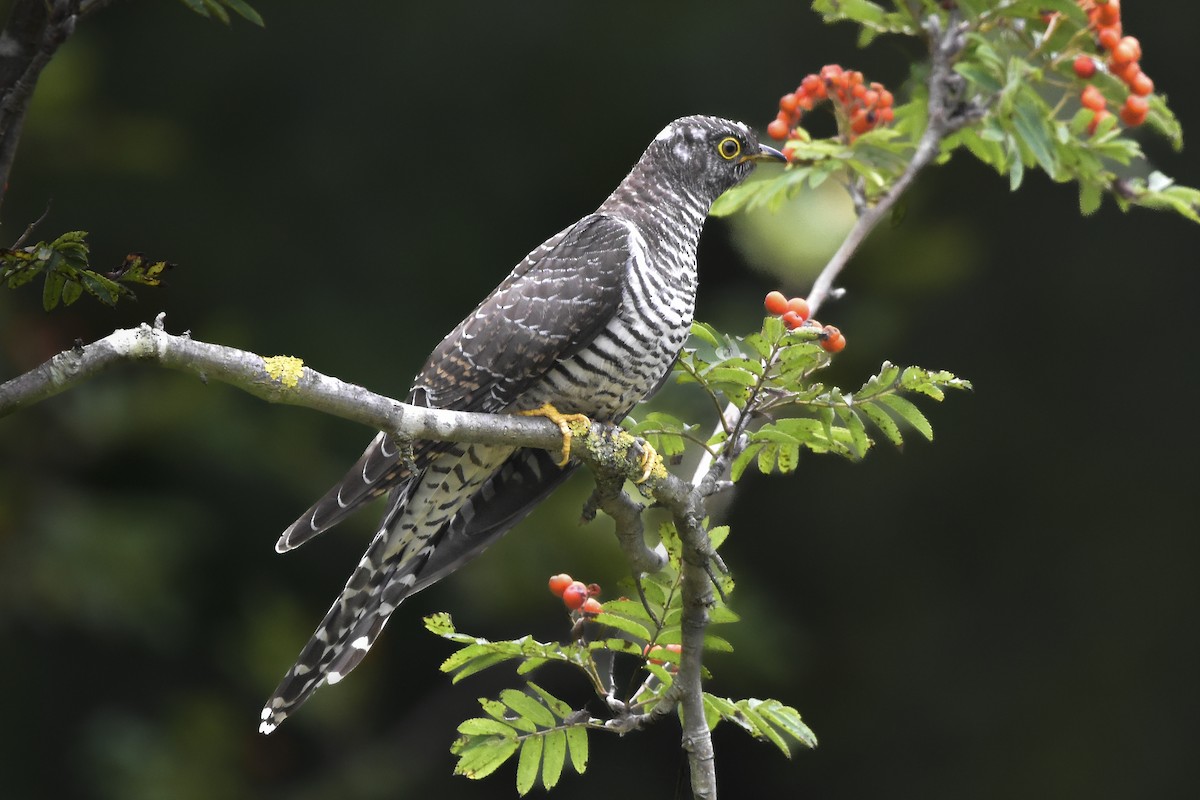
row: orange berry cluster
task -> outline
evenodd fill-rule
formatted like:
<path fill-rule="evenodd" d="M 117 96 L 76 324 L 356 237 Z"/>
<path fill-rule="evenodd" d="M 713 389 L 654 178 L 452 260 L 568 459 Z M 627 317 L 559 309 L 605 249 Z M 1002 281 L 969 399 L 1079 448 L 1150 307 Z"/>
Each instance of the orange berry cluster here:
<path fill-rule="evenodd" d="M 837 327 L 830 325 L 824 325 L 811 318 L 809 305 L 804 298 L 788 298 L 779 291 L 771 291 L 766 296 L 764 303 L 765 310 L 770 314 L 780 316 L 789 331 L 802 327 L 814 327 L 819 329 L 818 340 L 821 347 L 829 353 L 839 353 L 846 347 L 846 339 Z"/>
<path fill-rule="evenodd" d="M 596 583 L 586 585 L 579 581 L 574 580 L 570 575 L 563 573 L 551 577 L 548 582 L 551 593 L 561 598 L 568 609 L 572 611 L 580 611 L 583 615 L 591 617 L 598 615 L 602 610 L 602 606 L 596 598 L 601 592 L 601 587 Z"/>
<path fill-rule="evenodd" d="M 879 125 L 890 123 L 894 117 L 893 107 L 894 97 L 880 82 L 866 83 L 861 72 L 843 69 L 839 64 L 823 66 L 819 73 L 806 75 L 794 92 L 783 95 L 780 100 L 778 116 L 767 127 L 768 135 L 777 140 L 785 140 L 798 125 L 803 113 L 812 110 L 817 103 L 827 99 L 836 103 L 835 112 L 839 117 L 839 128 L 848 129 L 847 139 L 851 140 Z"/>
<path fill-rule="evenodd" d="M 1154 92 L 1154 81 L 1140 68 L 1141 46 L 1136 37 L 1124 35 L 1121 19 L 1120 0 L 1079 0 L 1080 5 L 1088 15 L 1099 48 L 1108 55 L 1104 63 L 1110 73 L 1125 83 L 1129 91 L 1118 113 L 1122 122 L 1131 127 L 1140 126 L 1145 120 L 1150 107 L 1146 98 Z M 1094 134 L 1098 125 L 1111 115 L 1105 97 L 1092 83 L 1083 88 L 1080 98 L 1081 104 L 1095 113 L 1088 127 L 1089 134 Z M 1082 53 L 1073 63 L 1074 72 L 1082 80 L 1091 80 L 1098 68 L 1096 58 Z"/>

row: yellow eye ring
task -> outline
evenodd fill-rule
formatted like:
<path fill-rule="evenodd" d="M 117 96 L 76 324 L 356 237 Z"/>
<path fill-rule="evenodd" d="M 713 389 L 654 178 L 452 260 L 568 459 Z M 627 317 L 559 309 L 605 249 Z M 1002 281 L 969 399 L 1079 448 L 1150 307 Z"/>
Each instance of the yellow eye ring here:
<path fill-rule="evenodd" d="M 740 154 L 742 149 L 741 143 L 735 137 L 725 137 L 718 143 L 717 148 L 719 155 L 726 160 L 732 160 Z"/>

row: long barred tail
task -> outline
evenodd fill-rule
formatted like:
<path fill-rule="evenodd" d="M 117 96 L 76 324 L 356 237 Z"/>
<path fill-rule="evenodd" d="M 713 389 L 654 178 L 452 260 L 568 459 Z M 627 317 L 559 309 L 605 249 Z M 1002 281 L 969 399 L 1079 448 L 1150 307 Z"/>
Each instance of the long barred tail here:
<path fill-rule="evenodd" d="M 295 709 L 301 705 L 324 683 L 335 684 L 362 661 L 394 610 L 411 591 L 424 556 L 404 560 L 404 553 L 398 553 L 382 561 L 388 542 L 388 531 L 386 526 L 379 531 L 345 587 L 263 709 L 259 732 L 268 735 Z"/>
<path fill-rule="evenodd" d="M 429 497 L 442 500 L 444 492 L 434 491 L 427 497 L 417 496 L 417 482 L 393 490 L 392 502 L 374 539 L 344 589 L 261 712 L 260 733 L 270 733 L 324 683 L 339 682 L 365 657 L 392 613 L 405 597 L 441 579 L 483 551 L 532 510 L 573 471 L 573 467 L 562 469 L 556 465 L 557 454 L 539 450 L 520 450 L 495 469 L 494 465 L 504 454 L 478 447 L 465 462 L 478 465 L 470 471 L 443 468 L 447 476 L 462 475 L 464 498 L 447 507 L 434 506 L 434 517 L 425 516 L 419 529 L 410 527 Z M 479 484 L 481 474 L 489 476 Z"/>

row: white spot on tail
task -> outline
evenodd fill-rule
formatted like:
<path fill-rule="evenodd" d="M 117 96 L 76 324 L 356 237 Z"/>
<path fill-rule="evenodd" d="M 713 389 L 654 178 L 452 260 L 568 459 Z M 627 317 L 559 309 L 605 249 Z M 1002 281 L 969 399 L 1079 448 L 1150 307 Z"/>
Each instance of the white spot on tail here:
<path fill-rule="evenodd" d="M 362 636 L 350 643 L 352 648 L 364 651 L 370 650 L 370 642 L 366 636 Z"/>
<path fill-rule="evenodd" d="M 332 671 L 326 674 L 326 682 L 330 685 L 336 684 L 342 680 L 343 676 L 340 672 Z"/>
<path fill-rule="evenodd" d="M 260 725 L 259 729 L 259 733 L 264 735 L 268 735 L 276 729 L 277 725 L 273 723 L 264 721 Z"/>

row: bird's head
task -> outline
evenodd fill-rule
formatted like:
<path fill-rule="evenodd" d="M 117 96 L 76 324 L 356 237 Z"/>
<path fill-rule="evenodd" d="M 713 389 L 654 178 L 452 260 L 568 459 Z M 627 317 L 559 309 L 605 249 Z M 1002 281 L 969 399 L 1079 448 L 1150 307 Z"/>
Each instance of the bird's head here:
<path fill-rule="evenodd" d="M 787 161 L 781 152 L 769 146 L 760 144 L 755 133 L 743 123 L 714 117 L 697 115 L 678 119 L 664 128 L 647 150 L 646 157 L 653 158 L 658 168 L 708 192 L 710 202 L 725 191 L 743 181 L 760 161 Z"/>

